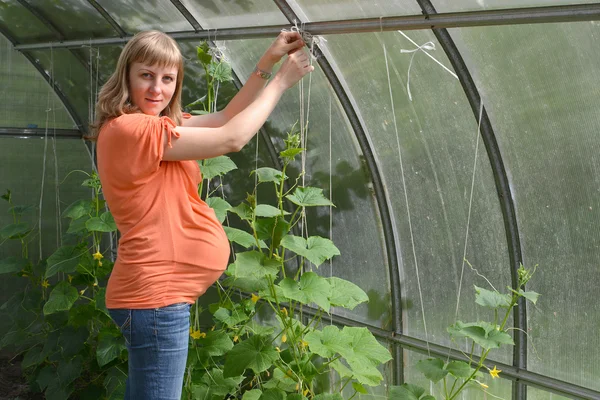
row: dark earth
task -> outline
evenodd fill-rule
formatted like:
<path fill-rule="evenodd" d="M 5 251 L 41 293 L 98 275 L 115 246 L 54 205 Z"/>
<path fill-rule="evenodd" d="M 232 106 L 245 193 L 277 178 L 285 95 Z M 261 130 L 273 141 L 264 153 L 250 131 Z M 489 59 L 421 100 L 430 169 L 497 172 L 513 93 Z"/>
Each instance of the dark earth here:
<path fill-rule="evenodd" d="M 43 395 L 38 393 L 34 394 L 30 393 L 26 379 L 22 377 L 20 365 L 22 357 L 20 356 L 15 358 L 6 352 L 2 351 L 0 354 L 0 400 L 40 400 L 45 399 Z"/>

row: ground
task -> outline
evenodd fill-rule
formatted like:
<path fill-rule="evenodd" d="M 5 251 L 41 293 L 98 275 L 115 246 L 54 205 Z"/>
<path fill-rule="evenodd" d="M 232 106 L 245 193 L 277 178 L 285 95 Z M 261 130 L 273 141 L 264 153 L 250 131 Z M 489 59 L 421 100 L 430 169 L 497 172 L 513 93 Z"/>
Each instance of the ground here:
<path fill-rule="evenodd" d="M 21 357 L 14 358 L 9 354 L 5 352 L 0 352 L 0 400 L 39 400 L 45 398 L 40 394 L 33 394 L 29 392 L 27 382 L 22 376 L 20 367 Z"/>

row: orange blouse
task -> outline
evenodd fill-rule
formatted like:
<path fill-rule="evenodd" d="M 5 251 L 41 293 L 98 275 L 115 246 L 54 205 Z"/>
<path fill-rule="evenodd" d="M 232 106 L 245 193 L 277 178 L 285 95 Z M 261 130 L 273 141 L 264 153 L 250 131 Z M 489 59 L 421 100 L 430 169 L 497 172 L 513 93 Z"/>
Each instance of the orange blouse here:
<path fill-rule="evenodd" d="M 198 196 L 197 187 L 202 178 L 197 161 L 162 161 L 164 131 L 168 133 L 168 145 L 180 135 L 174 129 L 175 123 L 167 117 L 158 117 L 137 113 L 123 115 L 107 122 L 101 129 L 97 143 L 97 163 L 104 197 L 121 234 L 116 261 L 108 283 L 106 294 L 106 307 L 111 308 L 127 308 L 134 309 L 157 308 L 181 302 L 192 303 L 213 284 L 227 267 L 230 251 L 227 237 L 213 210 Z"/>

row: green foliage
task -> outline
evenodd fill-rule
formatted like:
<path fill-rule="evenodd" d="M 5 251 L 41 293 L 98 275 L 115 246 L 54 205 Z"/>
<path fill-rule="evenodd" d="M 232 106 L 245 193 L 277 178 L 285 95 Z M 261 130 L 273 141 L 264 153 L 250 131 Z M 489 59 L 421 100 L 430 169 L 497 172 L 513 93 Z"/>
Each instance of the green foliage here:
<path fill-rule="evenodd" d="M 467 356 L 470 362 L 458 361 L 445 362 L 441 359 L 433 358 L 419 361 L 415 367 L 432 383 L 441 385 L 439 392 L 443 394 L 443 400 L 452 400 L 457 399 L 459 394 L 468 387 L 479 389 L 485 392 L 489 386 L 479 380 L 483 378 L 482 369 L 488 369 L 492 379 L 497 378 L 500 371 L 495 368 L 490 369 L 484 364 L 491 350 L 499 348 L 503 345 L 514 345 L 514 341 L 506 326 L 511 312 L 521 297 L 535 304 L 539 296 L 535 291 L 524 292 L 524 286 L 533 276 L 537 266 L 532 269 L 527 269 L 521 265 L 518 271 L 518 287 L 514 289 L 509 287 L 507 293 L 501 293 L 495 290 L 488 290 L 475 285 L 475 303 L 481 306 L 493 310 L 493 322 L 480 321 L 476 322 L 466 322 L 458 321 L 447 328 L 452 339 L 461 338 L 467 339 L 471 344 L 471 352 Z M 389 399 L 412 400 L 436 400 L 433 396 L 425 393 L 425 389 L 414 385 L 406 384 L 400 386 L 392 386 Z M 480 350 L 479 359 L 475 359 L 475 350 Z M 499 321 L 500 312 L 504 313 Z"/>

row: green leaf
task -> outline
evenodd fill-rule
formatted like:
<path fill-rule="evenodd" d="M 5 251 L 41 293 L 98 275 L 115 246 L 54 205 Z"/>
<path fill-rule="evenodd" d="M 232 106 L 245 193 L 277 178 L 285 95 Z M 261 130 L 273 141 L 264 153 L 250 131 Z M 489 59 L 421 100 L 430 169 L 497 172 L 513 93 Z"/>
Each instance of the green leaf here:
<path fill-rule="evenodd" d="M 272 377 L 267 382 L 263 383 L 262 388 L 265 389 L 271 389 L 275 388 L 280 389 L 287 392 L 292 392 L 296 391 L 296 386 L 298 382 L 279 369 L 275 368 L 273 372 Z"/>
<path fill-rule="evenodd" d="M 217 62 L 213 61 L 210 65 L 209 69 L 209 73 L 213 78 L 222 83 L 229 82 L 233 80 L 232 75 L 232 71 L 231 67 L 228 63 L 224 62 Z"/>
<path fill-rule="evenodd" d="M 240 245 L 245 248 L 250 248 L 256 246 L 256 242 L 253 236 L 249 233 L 245 231 L 235 228 L 224 226 L 225 232 L 230 242 L 236 243 Z M 266 244 L 261 239 L 259 241 L 261 248 L 267 248 Z"/>
<path fill-rule="evenodd" d="M 457 378 L 464 378 L 462 379 L 468 378 L 471 374 L 473 369 L 469 365 L 468 363 L 461 361 L 451 361 L 445 368 L 450 374 Z"/>
<path fill-rule="evenodd" d="M 207 95 L 205 95 L 200 98 L 186 105 L 185 108 L 192 108 L 198 106 L 202 106 L 206 99 L 207 99 Z M 193 110 L 192 109 L 191 114 L 196 115 L 202 115 L 207 114 L 210 112 L 203 110 Z"/>
<path fill-rule="evenodd" d="M 259 239 L 268 240 L 272 240 L 272 247 L 275 248 L 279 246 L 281 239 L 290 231 L 290 224 L 282 217 L 276 217 L 274 218 L 260 218 L 254 221 L 253 228 L 254 228 Z"/>
<path fill-rule="evenodd" d="M 83 360 L 81 356 L 77 356 L 70 360 L 64 360 L 59 363 L 57 370 L 58 375 L 61 385 L 68 385 L 80 376 L 82 372 Z"/>
<path fill-rule="evenodd" d="M 70 326 L 66 326 L 61 329 L 61 334 L 58 341 L 58 345 L 61 349 L 62 355 L 64 359 L 70 359 L 82 350 L 85 346 L 90 333 L 86 327 L 75 328 Z"/>
<path fill-rule="evenodd" d="M 213 368 L 210 372 L 205 374 L 202 378 L 201 383 L 209 387 L 210 388 L 209 393 L 213 396 L 220 396 L 221 399 L 236 389 L 240 383 L 244 380 L 244 376 L 238 376 L 226 378 L 223 375 L 223 371 L 215 368 Z"/>
<path fill-rule="evenodd" d="M 335 277 L 326 278 L 332 287 L 330 301 L 332 306 L 340 306 L 352 310 L 359 304 L 369 301 L 367 294 L 359 287 L 350 281 Z"/>
<path fill-rule="evenodd" d="M 259 400 L 286 400 L 286 394 L 283 390 L 279 389 L 269 389 L 264 392 L 263 393 Z"/>
<path fill-rule="evenodd" d="M 220 331 L 210 331 L 206 333 L 206 337 L 200 339 L 196 341 L 197 346 L 200 347 L 200 351 L 204 358 L 212 357 L 221 356 L 225 354 L 232 349 L 234 345 L 231 339 L 224 332 Z"/>
<path fill-rule="evenodd" d="M 499 330 L 493 325 L 486 322 L 470 323 L 463 323 L 462 321 L 458 321 L 454 324 L 447 328 L 447 330 L 451 336 L 458 337 L 467 337 L 471 339 L 480 346 L 486 349 L 499 348 L 501 344 L 507 344 L 514 345 L 512 337 L 505 332 Z"/>
<path fill-rule="evenodd" d="M 91 215 L 93 209 L 92 205 L 92 201 L 88 200 L 77 200 L 68 207 L 62 214 L 62 218 L 71 218 L 72 220 L 76 220 L 82 217 Z"/>
<path fill-rule="evenodd" d="M 252 389 L 254 390 L 246 391 L 244 394 L 242 398 L 242 400 L 259 400 L 260 396 L 262 395 L 262 391 L 257 389 Z"/>
<path fill-rule="evenodd" d="M 35 380 L 38 385 L 42 391 L 46 389 L 51 382 L 58 380 L 58 376 L 55 369 L 54 365 L 48 365 L 41 369 L 37 376 Z"/>
<path fill-rule="evenodd" d="M 247 278 L 260 279 L 269 276 L 275 277 L 278 273 L 280 268 L 280 263 L 274 260 L 267 258 L 267 256 L 258 251 L 250 251 L 237 254 L 236 261 L 228 267 L 228 271 L 236 278 Z"/>
<path fill-rule="evenodd" d="M 72 386 L 63 385 L 59 379 L 50 383 L 44 394 L 46 400 L 68 400 L 73 390 Z"/>
<path fill-rule="evenodd" d="M 368 394 L 368 392 L 364 387 L 363 385 L 357 382 L 352 382 L 352 386 L 356 392 L 363 394 Z"/>
<path fill-rule="evenodd" d="M 323 394 L 319 394 L 314 397 L 313 400 L 344 400 L 340 393 L 321 393 Z"/>
<path fill-rule="evenodd" d="M 492 291 L 484 289 L 474 285 L 476 293 L 476 303 L 482 306 L 495 309 L 498 308 L 508 308 L 510 305 L 512 300 L 510 296 L 506 294 L 502 294 L 496 291 Z"/>
<path fill-rule="evenodd" d="M 287 396 L 286 400 L 307 400 L 307 398 L 301 394 L 297 393 L 291 393 Z"/>
<path fill-rule="evenodd" d="M 254 335 L 236 345 L 229 351 L 225 362 L 224 373 L 224 377 L 230 377 L 242 375 L 246 369 L 252 369 L 256 375 L 270 368 L 279 357 L 278 353 L 275 349 L 273 345 L 270 337 Z"/>
<path fill-rule="evenodd" d="M 97 217 L 90 218 L 86 223 L 86 227 L 89 231 L 106 232 L 113 232 L 117 230 L 117 226 L 116 225 L 113 217 L 109 210 L 103 214 L 99 218 Z"/>
<path fill-rule="evenodd" d="M 32 205 L 19 205 L 8 208 L 9 213 L 13 214 L 13 213 L 19 216 L 20 216 L 24 214 L 37 209 L 37 207 Z"/>
<path fill-rule="evenodd" d="M 392 358 L 388 350 L 379 343 L 368 329 L 364 327 L 360 328 L 356 327 L 349 327 L 347 326 L 342 329 L 342 334 L 346 335 L 351 338 L 351 345 L 345 348 L 343 352 L 339 352 L 349 363 L 353 368 L 355 364 L 367 364 L 378 365 L 387 362 Z"/>
<path fill-rule="evenodd" d="M 207 43 L 203 42 L 201 46 L 197 46 L 197 57 L 200 62 L 205 66 L 209 65 L 212 60 L 212 55 L 209 54 L 209 48 Z"/>
<path fill-rule="evenodd" d="M 444 363 L 442 360 L 435 358 L 431 358 L 426 360 L 421 360 L 417 363 L 416 368 L 425 375 L 426 378 L 430 380 L 434 383 L 436 383 L 445 377 L 449 373 L 444 368 Z"/>
<path fill-rule="evenodd" d="M 127 349 L 123 343 L 123 339 L 114 335 L 112 331 L 101 331 L 99 335 L 99 342 L 96 351 L 96 358 L 99 366 L 102 367 L 117 358 L 118 358 L 122 350 Z"/>
<path fill-rule="evenodd" d="M 0 274 L 2 274 L 18 272 L 26 268 L 29 263 L 28 259 L 19 258 L 21 257 L 10 256 L 10 257 L 0 260 Z"/>
<path fill-rule="evenodd" d="M 309 187 L 298 187 L 293 194 L 286 196 L 289 200 L 298 205 L 306 207 L 311 206 L 333 206 L 332 202 L 326 198 L 322 194 L 323 190 L 319 188 Z"/>
<path fill-rule="evenodd" d="M 251 208 L 248 204 L 244 203 L 242 203 L 237 206 L 231 208 L 230 211 L 234 213 L 240 217 L 240 219 L 250 221 L 252 220 L 253 212 Z"/>
<path fill-rule="evenodd" d="M 11 198 L 11 191 L 7 189 L 6 193 L 1 196 L 0 197 L 5 200 L 9 202 L 10 204 Z"/>
<path fill-rule="evenodd" d="M 321 277 L 313 272 L 304 273 L 298 282 L 290 278 L 286 278 L 277 285 L 282 289 L 283 295 L 289 299 L 298 301 L 305 304 L 315 303 L 324 310 L 328 312 L 330 307 L 329 298 L 331 295 L 331 287 L 326 279 Z"/>
<path fill-rule="evenodd" d="M 280 183 L 283 176 L 284 180 L 288 178 L 283 172 L 272 168 L 267 167 L 263 167 L 255 170 L 251 172 L 251 176 L 255 172 L 258 177 L 258 182 L 261 183 L 267 182 Z"/>
<path fill-rule="evenodd" d="M 231 208 L 231 205 L 226 201 L 219 197 L 209 197 L 206 202 L 208 206 L 210 206 L 215 212 L 216 216 L 220 223 L 223 223 L 226 217 L 227 213 Z"/>
<path fill-rule="evenodd" d="M 236 164 L 227 156 L 222 155 L 214 158 L 204 160 L 203 162 L 199 161 L 198 162 L 204 179 L 212 179 L 218 176 L 222 176 L 233 170 L 237 169 Z"/>
<path fill-rule="evenodd" d="M 43 346 L 35 346 L 27 351 L 21 363 L 21 368 L 26 369 L 30 367 L 35 366 L 44 360 L 41 358 Z"/>
<path fill-rule="evenodd" d="M 215 319 L 230 327 L 238 325 L 239 323 L 249 319 L 249 316 L 244 313 L 239 304 L 236 304 L 236 307 L 231 311 L 225 308 L 219 308 L 213 315 Z"/>
<path fill-rule="evenodd" d="M 415 385 L 405 384 L 399 386 L 390 386 L 390 399 L 399 400 L 418 400 L 425 393 L 425 389 Z"/>
<path fill-rule="evenodd" d="M 75 234 L 85 232 L 87 232 L 86 224 L 90 219 L 89 215 L 85 215 L 80 218 L 75 220 L 71 220 L 71 222 L 67 231 L 67 233 L 71 234 Z"/>
<path fill-rule="evenodd" d="M 96 294 L 94 297 L 95 303 L 95 308 L 103 313 L 110 318 L 110 314 L 108 313 L 108 309 L 106 308 L 105 299 L 106 290 L 105 288 L 101 288 Z"/>
<path fill-rule="evenodd" d="M 51 277 L 60 272 L 71 273 L 76 271 L 81 256 L 88 251 L 84 250 L 82 251 L 80 247 L 70 246 L 63 246 L 56 250 L 47 260 L 47 268 L 45 274 L 46 279 Z"/>
<path fill-rule="evenodd" d="M 303 148 L 291 148 L 281 151 L 280 154 L 281 158 L 286 159 L 290 161 L 293 161 L 296 156 L 302 153 L 305 149 Z"/>
<path fill-rule="evenodd" d="M 325 327 L 322 331 L 316 330 L 310 332 L 306 334 L 304 340 L 308 343 L 309 347 L 312 352 L 325 358 L 332 358 L 338 353 L 344 352 L 345 348 L 351 345 L 352 338 L 351 338 L 341 332 L 336 326 L 331 325 Z"/>
<path fill-rule="evenodd" d="M 523 297 L 535 304 L 536 304 L 539 297 L 540 296 L 539 293 L 532 291 L 528 291 L 526 292 L 521 289 L 519 289 L 518 294 Z"/>
<path fill-rule="evenodd" d="M 65 281 L 60 281 L 55 287 L 50 294 L 48 302 L 44 305 L 43 310 L 44 315 L 52 314 L 61 311 L 68 311 L 79 297 L 77 289 Z"/>
<path fill-rule="evenodd" d="M 30 230 L 28 223 L 17 223 L 15 224 L 11 224 L 4 227 L 0 230 L 0 237 L 4 239 L 16 239 L 24 237 Z"/>
<path fill-rule="evenodd" d="M 127 372 L 123 370 L 117 366 L 114 366 L 107 371 L 103 383 L 106 390 L 107 399 L 112 400 L 122 400 L 125 396 L 126 384 Z"/>
<path fill-rule="evenodd" d="M 278 208 L 277 208 L 273 206 L 264 204 L 260 204 L 256 206 L 255 211 L 255 215 L 258 217 L 275 217 L 283 215 L 289 215 L 290 213 L 284 210 L 282 213 Z"/>
<path fill-rule="evenodd" d="M 281 246 L 298 254 L 306 258 L 317 267 L 318 267 L 326 260 L 331 258 L 336 255 L 340 255 L 339 251 L 332 241 L 318 236 L 312 236 L 305 240 L 304 238 L 292 235 L 286 235 L 281 241 Z"/>

